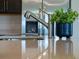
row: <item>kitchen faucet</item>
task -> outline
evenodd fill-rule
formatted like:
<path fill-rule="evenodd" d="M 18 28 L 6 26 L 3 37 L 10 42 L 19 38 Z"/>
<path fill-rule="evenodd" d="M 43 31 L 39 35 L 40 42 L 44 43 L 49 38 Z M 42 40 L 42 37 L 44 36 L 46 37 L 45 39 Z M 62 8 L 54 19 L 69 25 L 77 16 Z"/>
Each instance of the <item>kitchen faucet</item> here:
<path fill-rule="evenodd" d="M 51 54 L 52 56 L 51 51 L 51 43 L 52 45 L 51 41 L 53 38 L 53 49 L 52 47 L 53 51 L 53 55 L 54 53 L 54 38 L 51 37 L 53 37 L 52 34 L 52 25 L 50 21 L 51 19 L 51 14 L 46 13 L 47 12 L 40 10 L 48 15 L 48 23 L 47 23 L 42 19 L 41 19 L 35 15 L 35 14 L 30 11 L 26 11 L 26 13 L 24 15 L 25 18 L 28 19 L 31 17 L 35 19 L 35 20 L 39 22 L 43 25 L 48 29 L 48 47 L 49 59 L 51 59 Z"/>

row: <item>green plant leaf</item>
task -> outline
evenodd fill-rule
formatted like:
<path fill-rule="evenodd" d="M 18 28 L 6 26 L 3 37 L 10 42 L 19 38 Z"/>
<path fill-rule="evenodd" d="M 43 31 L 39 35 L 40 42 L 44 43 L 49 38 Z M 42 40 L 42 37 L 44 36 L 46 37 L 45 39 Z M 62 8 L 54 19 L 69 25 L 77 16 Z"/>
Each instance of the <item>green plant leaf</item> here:
<path fill-rule="evenodd" d="M 64 23 L 73 23 L 75 20 L 79 15 L 79 13 L 76 11 L 71 10 L 73 9 L 69 9 L 66 11 L 62 8 L 60 9 L 58 9 L 53 12 L 51 16 L 51 23 L 57 22 Z"/>

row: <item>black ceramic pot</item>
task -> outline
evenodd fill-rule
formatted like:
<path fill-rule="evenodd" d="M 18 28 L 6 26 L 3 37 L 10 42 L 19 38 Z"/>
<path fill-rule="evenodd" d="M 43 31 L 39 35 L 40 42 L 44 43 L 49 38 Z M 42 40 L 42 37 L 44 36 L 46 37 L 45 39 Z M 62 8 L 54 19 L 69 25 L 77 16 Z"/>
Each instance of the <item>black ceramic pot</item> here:
<path fill-rule="evenodd" d="M 52 25 L 52 36 L 54 36 L 54 22 Z"/>
<path fill-rule="evenodd" d="M 73 32 L 73 23 L 56 23 L 56 35 L 60 37 L 60 38 L 65 37 L 69 38 L 70 37 L 72 36 Z"/>

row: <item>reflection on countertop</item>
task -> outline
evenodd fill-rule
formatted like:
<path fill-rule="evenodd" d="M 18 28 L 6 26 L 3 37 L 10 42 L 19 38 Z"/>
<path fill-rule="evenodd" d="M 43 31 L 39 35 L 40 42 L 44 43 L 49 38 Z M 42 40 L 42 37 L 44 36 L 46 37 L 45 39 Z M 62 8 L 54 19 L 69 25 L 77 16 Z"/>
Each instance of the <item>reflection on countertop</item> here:
<path fill-rule="evenodd" d="M 0 59 L 21 59 L 21 41 L 17 40 L 7 40 L 9 41 L 5 40 L 1 40 L 0 43 Z"/>
<path fill-rule="evenodd" d="M 48 53 L 48 37 L 46 35 L 43 40 L 35 40 L 35 39 L 31 40 L 29 39 L 29 40 L 22 40 L 21 44 L 22 43 L 22 57 L 23 59 L 49 59 L 48 55 L 50 54 Z M 70 54 L 69 52 L 71 52 L 72 55 L 73 55 L 73 57 L 68 55 L 68 58 L 67 59 L 78 59 L 79 57 L 78 55 L 79 55 L 79 53 L 77 54 L 78 51 L 75 50 L 79 49 L 79 48 L 77 47 L 78 45 L 76 45 L 76 49 L 74 45 L 77 43 L 75 41 L 73 41 L 73 39 L 71 38 L 71 41 L 67 41 L 67 40 L 66 41 L 64 37 L 62 41 L 63 43 L 61 43 L 59 41 L 58 46 L 61 46 L 57 48 L 57 45 L 56 44 L 57 44 L 56 42 L 58 41 L 59 38 L 55 37 L 55 39 L 54 39 L 55 41 L 54 41 L 54 48 L 55 50 L 54 50 L 54 57 L 53 57 L 53 54 L 51 53 L 51 59 L 54 58 L 54 59 L 59 59 L 59 58 L 56 57 L 56 55 L 58 52 L 59 51 L 59 53 L 61 54 L 61 53 L 67 52 L 66 54 L 68 53 L 68 54 Z M 67 54 L 66 57 L 60 57 L 60 59 L 64 58 L 64 59 L 67 57 Z M 68 52 L 68 50 L 67 49 L 72 50 L 72 52 L 70 51 Z M 52 48 L 52 44 L 50 50 L 52 50 L 53 51 L 52 49 L 54 49 Z M 60 49 L 60 50 L 58 50 L 58 51 L 56 50 L 56 47 L 57 49 Z M 65 48 L 64 46 L 66 46 Z M 73 48 L 72 45 L 73 45 Z M 29 42 L 31 42 L 29 43 Z M 69 43 L 69 42 L 71 42 Z M 60 51 L 60 50 L 62 50 Z M 70 45 L 70 46 L 69 46 Z M 56 52 L 57 51 L 57 52 Z M 62 51 L 62 52 L 61 51 Z M 61 53 L 60 53 L 61 52 Z M 65 55 L 65 54 L 64 55 Z"/>

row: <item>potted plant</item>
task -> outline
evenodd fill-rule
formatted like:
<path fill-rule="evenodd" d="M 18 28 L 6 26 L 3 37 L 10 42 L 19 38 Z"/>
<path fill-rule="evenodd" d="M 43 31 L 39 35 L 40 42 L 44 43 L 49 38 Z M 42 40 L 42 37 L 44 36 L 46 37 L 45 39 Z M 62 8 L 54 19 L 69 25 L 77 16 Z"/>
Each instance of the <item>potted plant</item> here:
<path fill-rule="evenodd" d="M 73 32 L 73 23 L 76 19 L 78 16 L 79 15 L 77 11 L 74 11 L 71 9 L 66 10 L 62 9 L 59 9 L 55 10 L 55 11 L 51 16 L 51 23 L 57 22 L 56 23 L 56 35 L 60 37 L 60 38 L 65 37 L 69 38 L 70 37 L 72 36 Z"/>

